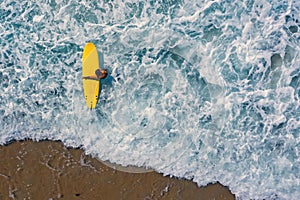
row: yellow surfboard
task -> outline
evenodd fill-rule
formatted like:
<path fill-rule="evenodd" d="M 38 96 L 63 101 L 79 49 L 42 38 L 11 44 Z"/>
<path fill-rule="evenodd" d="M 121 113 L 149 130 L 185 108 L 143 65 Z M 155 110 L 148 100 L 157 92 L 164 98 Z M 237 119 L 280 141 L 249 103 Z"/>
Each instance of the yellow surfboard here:
<path fill-rule="evenodd" d="M 86 77 L 95 76 L 95 71 L 100 68 L 99 67 L 99 63 L 98 52 L 95 45 L 92 43 L 87 43 L 84 48 L 82 59 L 82 80 L 83 84 L 84 96 L 86 100 L 86 103 L 89 109 L 93 109 L 95 108 L 98 101 L 99 92 L 100 90 L 100 80 L 83 78 Z"/>

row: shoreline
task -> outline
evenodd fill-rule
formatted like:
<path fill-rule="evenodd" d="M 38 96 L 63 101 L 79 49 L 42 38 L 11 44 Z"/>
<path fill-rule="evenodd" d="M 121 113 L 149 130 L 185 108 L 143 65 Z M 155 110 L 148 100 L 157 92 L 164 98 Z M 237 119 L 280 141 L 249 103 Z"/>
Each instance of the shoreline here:
<path fill-rule="evenodd" d="M 210 184 L 204 187 L 198 187 L 194 182 L 184 179 L 180 179 L 175 177 L 165 176 L 150 169 L 146 169 L 132 166 L 128 167 L 113 164 L 108 162 L 104 162 L 85 154 L 83 149 L 65 147 L 62 142 L 45 140 L 37 142 L 30 140 L 25 140 L 21 141 L 12 141 L 4 145 L 0 145 L 0 183 L 0 200 L 5 199 L 101 199 L 140 199 L 226 199 L 235 199 L 235 195 L 232 194 L 228 188 L 218 183 L 214 184 Z"/>

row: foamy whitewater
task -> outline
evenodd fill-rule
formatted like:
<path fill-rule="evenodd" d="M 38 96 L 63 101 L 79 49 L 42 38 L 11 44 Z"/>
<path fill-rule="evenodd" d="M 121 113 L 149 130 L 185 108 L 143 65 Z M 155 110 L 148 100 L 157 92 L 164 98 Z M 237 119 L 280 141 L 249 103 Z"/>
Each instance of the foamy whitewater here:
<path fill-rule="evenodd" d="M 158 1 L 108 0 L 99 1 L 77 0 L 50 0 L 26 1 L 0 0 L 0 78 L 1 82 L 0 105 L 0 144 L 6 144 L 13 140 L 31 139 L 36 140 L 62 140 L 66 146 L 80 147 L 97 158 L 124 165 L 134 165 L 152 168 L 167 175 L 191 179 L 200 186 L 217 181 L 226 186 L 241 199 L 298 199 L 300 194 L 300 0 L 221 0 L 217 1 L 203 0 L 162 0 Z M 83 95 L 81 67 L 81 57 L 85 42 L 93 42 L 102 53 L 101 60 L 102 67 L 108 69 L 111 76 L 102 81 L 101 98 L 95 110 L 88 110 Z"/>

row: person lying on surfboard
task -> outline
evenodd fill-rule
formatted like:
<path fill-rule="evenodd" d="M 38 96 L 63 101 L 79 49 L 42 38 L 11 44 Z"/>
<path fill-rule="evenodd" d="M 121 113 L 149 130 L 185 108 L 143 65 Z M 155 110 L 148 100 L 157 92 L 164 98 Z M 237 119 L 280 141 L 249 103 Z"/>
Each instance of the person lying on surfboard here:
<path fill-rule="evenodd" d="M 82 78 L 84 79 L 89 79 L 98 80 L 106 78 L 108 73 L 107 70 L 103 69 L 98 69 L 95 71 L 95 75 L 90 76 L 86 76 Z"/>

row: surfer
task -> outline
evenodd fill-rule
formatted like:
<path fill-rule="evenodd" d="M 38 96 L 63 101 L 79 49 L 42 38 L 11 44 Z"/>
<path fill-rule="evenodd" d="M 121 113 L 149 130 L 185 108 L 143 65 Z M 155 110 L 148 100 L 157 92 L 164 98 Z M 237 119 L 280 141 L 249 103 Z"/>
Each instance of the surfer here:
<path fill-rule="evenodd" d="M 104 70 L 100 69 L 97 69 L 95 72 L 96 75 L 98 79 L 102 79 L 106 78 L 108 73 L 107 70 L 103 69 Z"/>
<path fill-rule="evenodd" d="M 103 69 L 98 69 L 95 71 L 95 75 L 90 76 L 86 76 L 82 78 L 84 79 L 89 79 L 98 80 L 106 78 L 108 73 L 107 70 Z"/>

